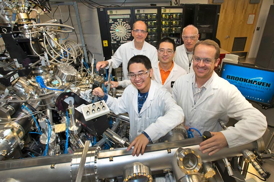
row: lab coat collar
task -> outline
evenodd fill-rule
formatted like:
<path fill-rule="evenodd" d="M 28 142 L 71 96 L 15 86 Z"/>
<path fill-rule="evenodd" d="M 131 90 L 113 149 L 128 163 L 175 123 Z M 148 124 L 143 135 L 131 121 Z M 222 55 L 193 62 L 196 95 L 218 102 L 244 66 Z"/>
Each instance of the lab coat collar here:
<path fill-rule="evenodd" d="M 146 52 L 148 49 L 147 43 L 145 40 L 142 48 L 141 51 L 142 52 Z M 135 49 L 134 40 L 134 38 L 131 42 L 130 47 L 131 50 L 134 50 Z"/>
<path fill-rule="evenodd" d="M 179 66 L 173 61 L 173 67 L 170 71 L 170 73 L 166 80 L 167 83 L 169 79 L 179 70 Z M 156 67 L 155 65 L 153 68 L 154 75 L 153 73 L 153 78 L 155 81 L 155 77 L 154 74 L 158 74 L 157 75 L 159 79 L 160 77 L 161 81 L 162 82 L 161 73 L 160 75 L 160 70 L 159 61 Z"/>
<path fill-rule="evenodd" d="M 151 83 L 147 99 L 144 104 L 140 112 L 140 114 L 146 110 L 146 109 L 150 107 L 154 97 L 156 88 L 156 82 L 152 80 L 151 79 Z"/>
<path fill-rule="evenodd" d="M 214 72 L 213 73 L 210 79 L 202 86 L 206 88 L 206 89 L 202 95 L 197 102 L 196 105 L 197 106 L 201 104 L 207 100 L 207 98 L 211 97 L 218 89 L 218 85 L 216 84 L 215 84 L 214 80 L 216 80 L 215 78 L 219 76 Z M 190 83 L 191 89 L 192 91 L 192 84 L 195 83 L 195 75 L 193 72 L 192 80 L 188 83 Z M 192 99 L 194 102 L 193 95 L 193 94 L 192 95 Z M 193 93 L 193 90 L 192 92 Z"/>
<path fill-rule="evenodd" d="M 144 104 L 143 105 L 142 110 L 141 108 L 140 114 L 146 110 L 146 109 L 150 107 L 153 100 L 155 94 L 156 86 L 157 83 L 155 81 L 151 80 L 151 83 L 149 91 L 148 96 Z M 134 104 L 134 109 L 137 114 L 138 112 L 138 105 L 137 107 L 138 103 L 137 105 L 138 99 L 137 101 L 138 95 L 138 90 L 136 89 L 134 89 L 133 96 L 134 100 L 136 100 L 136 104 Z"/>

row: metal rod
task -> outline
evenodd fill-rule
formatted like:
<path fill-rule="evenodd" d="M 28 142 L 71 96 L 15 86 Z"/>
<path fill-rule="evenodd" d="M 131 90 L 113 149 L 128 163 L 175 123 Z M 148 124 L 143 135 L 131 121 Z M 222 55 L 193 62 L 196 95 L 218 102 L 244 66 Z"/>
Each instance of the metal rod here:
<path fill-rule="evenodd" d="M 85 145 L 82 155 L 78 171 L 77 173 L 76 182 L 81 182 L 82 180 L 83 173 L 84 169 L 84 167 L 86 160 L 87 153 L 89 148 L 90 142 L 88 139 L 85 143 Z"/>
<path fill-rule="evenodd" d="M 84 53 L 84 57 L 86 62 L 88 62 L 88 57 L 87 53 L 86 46 L 83 34 L 83 30 L 82 28 L 80 16 L 78 6 L 76 1 L 74 1 L 73 4 L 76 15 L 77 22 L 79 30 L 80 37 Z"/>

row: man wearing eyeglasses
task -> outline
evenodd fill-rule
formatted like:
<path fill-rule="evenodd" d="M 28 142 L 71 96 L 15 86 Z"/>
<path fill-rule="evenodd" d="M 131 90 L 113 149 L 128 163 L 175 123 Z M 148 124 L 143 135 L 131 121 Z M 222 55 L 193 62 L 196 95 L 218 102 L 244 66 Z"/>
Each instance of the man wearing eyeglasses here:
<path fill-rule="evenodd" d="M 192 61 L 193 49 L 195 45 L 199 40 L 199 34 L 198 30 L 195 26 L 191 25 L 189 25 L 184 28 L 183 27 L 182 35 L 182 39 L 184 43 L 184 44 L 181 45 L 176 47 L 176 51 L 174 59 L 175 63 L 176 63 L 181 67 L 187 71 L 187 73 L 191 72 L 193 71 L 192 66 Z"/>
<path fill-rule="evenodd" d="M 214 71 L 214 69 L 218 64 L 219 60 L 220 49 L 217 43 L 211 40 L 207 40 L 203 41 L 199 41 L 194 47 L 193 64 L 194 72 L 181 76 L 175 83 L 173 89 L 173 95 L 178 105 L 182 107 L 185 115 L 185 128 L 196 128 L 202 133 L 210 130 L 212 137 L 200 143 L 200 150 L 204 153 L 211 155 L 217 152 L 224 147 L 234 147 L 243 145 L 254 141 L 260 138 L 266 130 L 267 124 L 265 116 L 252 106 L 244 97 L 236 87 L 217 75 Z M 219 121 L 227 123 L 230 117 L 238 121 L 234 127 L 229 127 L 223 131 Z"/>
<path fill-rule="evenodd" d="M 154 65 L 153 64 L 154 75 L 154 79 L 159 83 L 163 85 L 166 89 L 172 93 L 172 88 L 175 81 L 178 77 L 187 73 L 186 71 L 175 63 L 174 63 L 173 59 L 175 52 L 175 43 L 173 39 L 167 37 L 162 39 L 161 39 L 158 45 L 158 60 L 159 60 L 158 64 Z"/>
<path fill-rule="evenodd" d="M 150 142 L 156 142 L 158 139 L 166 134 L 175 127 L 183 122 L 184 115 L 182 109 L 177 105 L 169 92 L 160 84 L 151 79 L 153 72 L 150 60 L 146 56 L 138 55 L 131 58 L 128 63 L 128 76 L 132 84 L 125 89 L 121 97 L 117 99 L 105 94 L 102 89 L 98 87 L 93 90 L 93 94 L 96 95 L 105 100 L 108 106 L 115 114 L 128 113 L 130 120 L 130 138 L 131 143 L 127 150 L 129 150 L 134 147 L 132 155 L 136 155 L 143 154 L 146 146 Z"/>
<path fill-rule="evenodd" d="M 123 81 L 114 82 L 113 80 L 111 83 L 111 87 L 116 87 L 120 86 L 125 87 L 130 84 L 130 82 L 127 77 L 128 73 L 127 68 L 127 64 L 131 57 L 135 56 L 136 55 L 145 55 L 151 60 L 152 64 L 157 64 L 158 60 L 157 59 L 157 51 L 155 47 L 145 41 L 146 38 L 148 34 L 147 29 L 147 25 L 142 21 L 136 21 L 133 25 L 132 35 L 134 38 L 132 41 L 122 44 L 116 51 L 112 58 L 106 61 L 101 61 L 96 64 L 96 68 L 98 72 L 100 70 L 99 69 L 107 67 L 111 62 L 113 68 L 118 68 L 122 63 L 123 77 Z"/>

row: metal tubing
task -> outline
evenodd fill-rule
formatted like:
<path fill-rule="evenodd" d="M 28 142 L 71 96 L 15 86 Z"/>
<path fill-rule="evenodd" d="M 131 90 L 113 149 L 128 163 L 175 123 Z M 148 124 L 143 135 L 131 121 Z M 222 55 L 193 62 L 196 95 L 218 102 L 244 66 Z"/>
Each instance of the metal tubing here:
<path fill-rule="evenodd" d="M 21 182 L 46 182 L 50 181 L 59 182 L 70 181 L 71 176 L 70 172 L 71 168 L 70 163 L 71 165 L 71 159 L 73 155 L 64 154 L 59 156 L 47 157 L 49 156 L 43 157 L 31 158 L 14 160 L 4 161 L 0 162 L 0 172 L 1 180 L 6 181 L 6 179 L 12 178 Z"/>
<path fill-rule="evenodd" d="M 84 169 L 85 161 L 86 163 L 86 158 L 88 150 L 90 143 L 90 142 L 88 139 L 85 143 L 85 146 L 83 150 L 81 159 L 77 174 L 76 181 L 77 182 L 81 182 L 82 180 L 83 173 Z"/>
<path fill-rule="evenodd" d="M 83 30 L 82 28 L 80 16 L 77 2 L 76 1 L 74 2 L 66 2 L 60 3 L 57 1 L 56 1 L 57 3 L 52 5 L 58 6 L 61 5 L 71 5 L 75 8 L 74 9 L 76 16 L 77 23 L 79 31 L 80 38 L 82 45 L 83 48 L 85 61 L 88 62 L 87 48 L 86 47 L 85 40 L 83 34 Z M 51 1 L 53 2 L 56 0 Z"/>
<path fill-rule="evenodd" d="M 86 62 L 88 62 L 88 57 L 87 53 L 86 46 L 83 34 L 83 30 L 82 28 L 80 16 L 78 6 L 76 1 L 74 1 L 73 4 L 76 15 L 77 22 L 79 30 L 80 37 L 84 53 L 84 57 Z"/>
<path fill-rule="evenodd" d="M 93 170 L 84 170 L 84 176 L 96 177 L 96 179 L 111 178 L 119 176 L 123 176 L 124 167 L 131 165 L 135 162 L 140 162 L 149 167 L 151 171 L 157 171 L 165 169 L 172 169 L 175 171 L 180 172 L 180 168 L 173 162 L 175 153 L 179 147 L 190 148 L 199 154 L 204 162 L 213 161 L 226 157 L 241 156 L 244 149 L 251 150 L 255 149 L 257 146 L 257 141 L 239 147 L 231 148 L 225 148 L 210 157 L 206 154 L 203 154 L 198 150 L 199 146 L 198 144 L 202 141 L 202 138 L 194 138 L 180 141 L 147 145 L 145 154 L 137 157 L 131 155 L 131 151 L 126 151 L 126 148 L 120 148 L 112 150 L 104 150 L 99 152 L 94 158 L 94 162 L 87 159 L 86 166 L 90 169 L 96 169 L 96 172 L 92 174 L 88 172 Z M 71 162 L 73 155 L 63 155 L 51 157 L 41 157 L 6 161 L 0 162 L 0 173 L 1 179 L 6 179 L 12 177 L 22 182 L 26 181 L 31 182 L 41 181 L 39 182 L 50 181 L 61 182 L 66 181 L 70 181 Z M 78 152 L 79 160 L 81 156 Z M 94 148 L 90 148 L 89 150 L 94 150 Z M 89 151 L 90 154 L 95 152 Z M 184 175 L 176 175 L 182 177 Z"/>

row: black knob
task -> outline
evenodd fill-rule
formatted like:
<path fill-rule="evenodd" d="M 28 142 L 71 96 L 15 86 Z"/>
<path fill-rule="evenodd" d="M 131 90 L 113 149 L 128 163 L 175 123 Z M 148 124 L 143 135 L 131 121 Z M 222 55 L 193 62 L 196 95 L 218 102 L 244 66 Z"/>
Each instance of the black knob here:
<path fill-rule="evenodd" d="M 203 134 L 203 141 L 208 139 L 212 137 L 211 133 L 208 131 L 204 131 Z"/>

